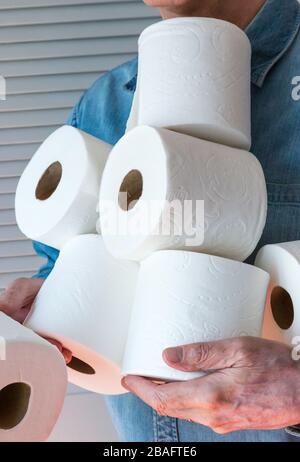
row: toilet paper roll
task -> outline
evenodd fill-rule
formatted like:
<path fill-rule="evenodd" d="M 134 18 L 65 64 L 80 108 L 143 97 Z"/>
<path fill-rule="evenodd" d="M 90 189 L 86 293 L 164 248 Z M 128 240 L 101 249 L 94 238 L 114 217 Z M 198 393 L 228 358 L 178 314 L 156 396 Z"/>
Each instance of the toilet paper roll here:
<path fill-rule="evenodd" d="M 63 357 L 56 347 L 52 345 L 31 331 L 0 312 L 0 442 L 34 442 L 45 441 L 49 436 L 61 412 L 67 387 L 67 376 L 65 363 Z"/>
<path fill-rule="evenodd" d="M 189 343 L 210 341 L 245 335 L 259 336 L 260 334 L 269 275 L 262 270 L 246 264 L 213 256 L 189 252 L 175 251 L 161 251 L 153 254 L 142 262 L 132 314 L 122 370 L 124 374 L 135 374 L 162 380 L 187 380 L 201 376 L 204 373 L 192 372 L 181 372 L 169 367 L 162 359 L 162 353 L 165 348 Z"/>
<path fill-rule="evenodd" d="M 116 394 L 125 392 L 120 383 L 120 369 L 134 295 L 138 268 L 138 264 L 131 262 L 118 261 L 112 258 L 105 249 L 101 236 L 93 235 L 85 235 L 73 239 L 63 248 L 54 268 L 40 290 L 31 313 L 25 324 L 41 335 L 56 339 L 73 353 L 73 360 L 68 365 L 69 381 L 84 388 L 97 392 L 107 394 Z"/>
<path fill-rule="evenodd" d="M 100 219 L 102 236 L 108 249 L 114 257 L 136 260 L 140 260 L 155 251 L 162 249 L 188 249 L 242 261 L 250 255 L 258 243 L 265 224 L 267 205 L 267 194 L 264 176 L 260 163 L 251 153 L 176 133 L 169 130 L 149 127 L 137 127 L 126 134 L 114 147 L 104 170 L 100 191 Z M 200 201 L 204 201 L 204 220 L 201 207 Z M 129 207 L 123 196 L 128 199 Z"/>
<path fill-rule="evenodd" d="M 249 150 L 251 144 L 250 99 L 251 45 L 245 33 L 235 25 L 224 21 L 210 18 L 194 18 L 176 18 L 160 22 L 150 26 L 141 35 L 139 41 L 139 58 L 138 71 L 140 82 L 139 91 L 139 124 L 163 127 L 212 141 Z"/>
<path fill-rule="evenodd" d="M 77 235 L 95 232 L 98 215 L 96 211 L 101 177 L 111 146 L 82 131 L 70 126 L 63 126 L 50 135 L 41 146 L 31 160 L 22 175 L 17 188 L 16 197 L 16 218 L 20 229 L 28 237 L 53 247 L 59 249 L 71 238 Z"/>
<path fill-rule="evenodd" d="M 300 336 L 300 288 L 299 284 L 300 272 L 300 240 L 292 242 L 268 245 L 264 246 L 258 253 L 256 259 L 255 264 L 269 273 L 271 278 L 267 297 L 263 328 L 263 337 L 272 340 L 283 342 L 291 346 L 294 337 Z"/>

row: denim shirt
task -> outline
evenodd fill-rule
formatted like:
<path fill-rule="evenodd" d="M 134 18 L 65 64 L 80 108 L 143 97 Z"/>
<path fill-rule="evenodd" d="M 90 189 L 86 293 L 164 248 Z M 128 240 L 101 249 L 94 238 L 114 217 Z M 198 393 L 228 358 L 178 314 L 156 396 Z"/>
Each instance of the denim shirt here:
<path fill-rule="evenodd" d="M 300 240 L 300 33 L 300 6 L 297 0 L 268 0 L 247 28 L 246 32 L 252 45 L 252 145 L 251 150 L 261 163 L 266 177 L 268 193 L 268 212 L 266 226 L 258 248 L 267 243 Z M 113 145 L 123 136 L 131 107 L 137 79 L 137 58 L 118 67 L 97 80 L 89 90 L 87 90 L 73 110 L 67 123 Z M 53 267 L 59 251 L 34 241 L 34 248 L 39 255 L 47 257 L 48 261 L 34 277 L 47 277 Z M 248 261 L 253 263 L 254 253 Z"/>

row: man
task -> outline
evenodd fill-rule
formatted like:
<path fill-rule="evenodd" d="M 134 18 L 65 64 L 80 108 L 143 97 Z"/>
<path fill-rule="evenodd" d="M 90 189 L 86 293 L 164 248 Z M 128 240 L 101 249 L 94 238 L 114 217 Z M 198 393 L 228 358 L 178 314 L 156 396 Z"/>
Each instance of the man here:
<path fill-rule="evenodd" d="M 164 359 L 172 367 L 182 370 L 210 370 L 212 374 L 188 382 L 157 385 L 141 377 L 125 377 L 122 384 L 132 393 L 116 397 L 108 397 L 107 402 L 122 439 L 129 441 L 290 441 L 294 438 L 280 429 L 300 423 L 300 361 L 292 360 L 290 348 L 282 344 L 254 338 L 239 338 L 167 349 L 164 353 Z M 300 7 L 296 0 L 225 0 L 144 0 L 148 5 L 160 7 L 163 19 L 178 16 L 203 16 L 220 18 L 234 23 L 245 30 L 251 42 L 253 51 L 252 70 L 252 151 L 262 163 L 267 181 L 269 204 L 267 225 L 259 246 L 269 243 L 300 239 L 300 103 L 296 86 L 300 72 Z M 69 123 L 112 144 L 116 143 L 124 133 L 136 85 L 137 59 L 119 67 L 97 81 L 85 94 L 72 112 Z M 58 255 L 57 251 L 35 242 L 37 252 L 48 257 L 48 262 L 33 280 L 18 280 L 9 287 L 0 300 L 2 310 L 22 322 L 45 278 L 51 270 Z M 68 361 L 71 354 L 58 345 Z"/>

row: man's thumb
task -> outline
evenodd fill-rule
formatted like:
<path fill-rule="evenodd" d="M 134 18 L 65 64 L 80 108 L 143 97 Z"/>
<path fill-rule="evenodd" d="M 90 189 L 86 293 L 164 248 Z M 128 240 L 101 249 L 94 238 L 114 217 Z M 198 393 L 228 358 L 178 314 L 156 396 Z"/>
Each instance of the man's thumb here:
<path fill-rule="evenodd" d="M 170 348 L 165 349 L 163 353 L 163 358 L 168 365 L 176 369 L 184 371 L 205 371 L 223 369 L 231 367 L 241 359 L 233 339 L 211 342 L 197 343 Z"/>

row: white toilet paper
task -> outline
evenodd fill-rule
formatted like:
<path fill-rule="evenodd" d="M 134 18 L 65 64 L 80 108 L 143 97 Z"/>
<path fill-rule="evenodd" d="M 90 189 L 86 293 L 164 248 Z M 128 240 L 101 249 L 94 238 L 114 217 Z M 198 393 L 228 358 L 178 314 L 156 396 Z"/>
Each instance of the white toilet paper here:
<path fill-rule="evenodd" d="M 103 173 L 100 191 L 100 218 L 102 235 L 106 246 L 115 257 L 135 260 L 139 260 L 159 249 L 187 249 L 244 261 L 252 252 L 260 239 L 265 224 L 267 205 L 267 194 L 264 176 L 260 163 L 251 153 L 201 140 L 167 130 L 148 127 L 137 127 L 126 134 L 115 146 L 110 155 Z M 137 200 L 128 210 L 120 200 L 120 192 L 127 194 L 129 200 Z M 201 208 L 195 201 L 204 201 L 204 221 L 201 215 Z M 170 210 L 170 203 L 175 204 L 177 211 Z"/>
<path fill-rule="evenodd" d="M 17 222 L 22 232 L 28 237 L 59 249 L 71 238 L 77 235 L 95 232 L 98 215 L 96 211 L 101 175 L 111 147 L 102 141 L 71 126 L 63 126 L 50 135 L 41 146 L 28 164 L 18 184 L 16 195 L 16 214 Z"/>
<path fill-rule="evenodd" d="M 260 336 L 260 334 L 269 275 L 265 272 L 247 264 L 212 256 L 190 252 L 174 251 L 161 251 L 155 253 L 142 262 L 138 282 L 122 370 L 124 374 L 135 374 L 162 380 L 186 380 L 204 375 L 201 373 L 185 373 L 168 367 L 162 358 L 162 353 L 165 348 L 185 344 L 246 335 Z"/>
<path fill-rule="evenodd" d="M 255 264 L 269 273 L 271 277 L 268 293 L 265 312 L 263 330 L 263 335 L 265 338 L 286 343 L 291 346 L 294 337 L 300 336 L 300 240 L 293 242 L 283 243 L 264 246 L 258 253 Z"/>
<path fill-rule="evenodd" d="M 72 352 L 74 357 L 72 362 L 68 365 L 69 381 L 82 387 L 97 392 L 107 394 L 117 394 L 125 391 L 120 384 L 120 369 L 134 294 L 138 269 L 138 264 L 131 262 L 118 261 L 112 258 L 105 249 L 101 236 L 93 235 L 85 235 L 73 239 L 63 248 L 52 272 L 43 285 L 38 295 L 31 313 L 26 321 L 26 325 L 42 335 L 56 339 Z"/>
<path fill-rule="evenodd" d="M 49 436 L 58 418 L 62 408 L 66 391 L 67 381 L 66 367 L 63 357 L 56 347 L 52 345 L 28 329 L 0 312 L 0 442 L 32 442 L 45 441 Z"/>
<path fill-rule="evenodd" d="M 224 144 L 249 150 L 251 143 L 250 98 L 251 51 L 250 42 L 243 31 L 231 23 L 211 18 L 194 18 L 176 18 L 160 22 L 150 26 L 142 33 L 139 42 L 139 59 L 138 72 L 140 81 L 139 92 L 139 124 L 170 128 L 177 131 Z"/>

